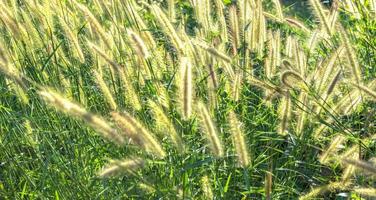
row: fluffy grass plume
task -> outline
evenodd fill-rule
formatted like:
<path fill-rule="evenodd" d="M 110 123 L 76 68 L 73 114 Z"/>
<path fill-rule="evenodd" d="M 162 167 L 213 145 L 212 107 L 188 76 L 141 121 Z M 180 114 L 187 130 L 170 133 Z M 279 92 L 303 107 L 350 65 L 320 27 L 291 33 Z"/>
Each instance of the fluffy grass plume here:
<path fill-rule="evenodd" d="M 290 17 L 286 18 L 285 17 L 286 22 L 295 27 L 299 28 L 305 32 L 309 34 L 310 32 L 311 34 L 311 30 L 309 29 L 301 22 L 300 21 Z"/>
<path fill-rule="evenodd" d="M 276 11 L 278 18 L 280 18 L 282 21 L 284 18 L 282 6 L 280 0 L 273 0 L 273 2 L 275 6 Z"/>
<path fill-rule="evenodd" d="M 89 41 L 87 42 L 89 47 L 94 50 L 94 52 L 101 56 L 115 71 L 119 71 L 120 69 L 120 68 L 119 64 L 114 61 L 99 47 L 93 43 Z"/>
<path fill-rule="evenodd" d="M 59 19 L 59 20 L 70 42 L 71 42 L 75 49 L 75 53 L 76 57 L 80 60 L 81 63 L 84 63 L 85 61 L 84 53 L 83 52 L 78 40 L 78 38 L 73 32 L 69 26 L 61 16 Z"/>
<path fill-rule="evenodd" d="M 336 71 L 335 74 L 329 84 L 326 91 L 326 96 L 329 96 L 333 91 L 339 81 L 341 77 L 342 70 L 340 69 Z"/>
<path fill-rule="evenodd" d="M 265 190 L 265 194 L 266 200 L 270 200 L 272 199 L 271 194 L 272 196 L 272 190 L 273 182 L 272 184 L 273 178 L 272 173 L 269 171 L 267 171 L 265 175 L 265 182 L 264 186 Z"/>
<path fill-rule="evenodd" d="M 205 105 L 201 102 L 199 102 L 198 105 L 198 111 L 201 119 L 203 130 L 212 152 L 216 157 L 222 157 L 224 156 L 224 152 L 222 144 L 214 124 L 210 115 Z"/>
<path fill-rule="evenodd" d="M 326 185 L 314 188 L 308 193 L 300 197 L 299 200 L 308 200 L 313 199 L 319 196 L 323 196 L 328 192 L 339 190 L 339 191 L 348 189 L 351 183 L 349 182 L 333 182 Z"/>
<path fill-rule="evenodd" d="M 212 189 L 208 176 L 203 176 L 201 180 L 201 185 L 203 193 L 204 199 L 214 199 L 214 197 Z"/>
<path fill-rule="evenodd" d="M 184 46 L 183 42 L 179 36 L 178 35 L 178 34 L 166 15 L 161 9 L 158 5 L 152 5 L 150 6 L 149 6 L 152 12 L 156 17 L 156 19 L 159 23 L 161 27 L 170 38 L 172 42 L 180 53 L 184 54 L 185 50 L 184 51 Z"/>
<path fill-rule="evenodd" d="M 90 48 L 91 48 L 112 67 L 112 70 L 117 73 L 122 82 L 122 85 L 125 90 L 126 94 L 125 93 L 126 101 L 126 102 L 130 104 L 136 110 L 140 110 L 142 106 L 141 106 L 138 94 L 136 93 L 135 89 L 132 84 L 129 80 L 131 77 L 126 73 L 126 69 L 121 67 L 117 62 L 112 59 L 99 47 L 93 43 L 89 41 L 88 40 L 88 44 Z"/>
<path fill-rule="evenodd" d="M 244 133 L 242 129 L 241 124 L 238 120 L 235 113 L 230 111 L 229 116 L 229 123 L 231 130 L 231 132 L 233 143 L 235 147 L 236 152 L 239 165 L 240 166 L 244 168 L 250 165 L 250 161 L 247 144 L 245 140 L 245 138 Z"/>
<path fill-rule="evenodd" d="M 150 100 L 149 102 L 148 102 L 156 122 L 156 127 L 158 131 L 164 135 L 168 136 L 174 144 L 178 151 L 182 153 L 184 150 L 184 146 L 183 142 L 181 138 L 177 132 L 172 122 L 168 117 L 161 106 L 160 106 L 155 102 Z"/>
<path fill-rule="evenodd" d="M 131 30 L 129 28 L 128 31 L 127 29 L 128 35 L 132 42 L 134 48 L 138 55 L 143 58 L 146 59 L 150 56 L 150 54 L 144 42 L 141 37 Z"/>
<path fill-rule="evenodd" d="M 375 100 L 376 100 L 376 91 L 374 91 L 370 88 L 366 86 L 359 84 L 355 83 L 351 83 L 354 85 L 362 91 L 364 92 Z"/>
<path fill-rule="evenodd" d="M 343 163 L 354 166 L 355 167 L 359 170 L 360 170 L 365 173 L 368 173 L 374 175 L 376 174 L 376 166 L 373 164 L 369 162 L 361 160 L 355 159 L 351 159 L 343 158 L 342 161 Z"/>
<path fill-rule="evenodd" d="M 362 73 L 361 69 L 359 65 L 359 61 L 358 60 L 355 52 L 350 41 L 348 34 L 345 30 L 342 30 L 341 33 L 342 40 L 344 41 L 344 45 L 346 49 L 346 52 L 348 56 L 349 62 L 351 66 L 349 67 L 351 67 L 354 79 L 358 84 L 362 83 Z"/>
<path fill-rule="evenodd" d="M 359 152 L 358 154 L 359 149 L 358 146 L 355 145 L 351 147 L 343 153 L 338 156 L 340 158 L 344 158 L 357 159 L 359 156 Z M 342 173 L 341 180 L 345 182 L 348 181 L 350 181 L 353 177 L 355 173 L 355 166 L 351 165 L 348 165 L 347 167 L 346 165 Z"/>
<path fill-rule="evenodd" d="M 113 110 L 117 110 L 117 106 L 118 107 L 109 88 L 107 86 L 103 78 L 103 74 L 97 71 L 94 71 L 94 76 L 97 83 L 104 96 L 108 103 L 112 111 Z"/>
<path fill-rule="evenodd" d="M 299 86 L 297 87 L 301 88 L 305 89 L 305 81 L 303 77 L 298 73 L 294 71 L 290 70 L 285 70 L 281 75 L 281 82 L 285 85 L 291 88 L 294 88 L 294 86 Z"/>
<path fill-rule="evenodd" d="M 148 131 L 140 122 L 129 114 L 128 113 L 124 113 L 112 112 L 111 114 L 113 118 L 118 125 L 118 126 L 122 128 L 123 134 L 127 135 L 148 152 L 160 158 L 162 158 L 166 156 L 166 154 L 161 145 L 156 139 L 153 134 Z"/>
<path fill-rule="evenodd" d="M 237 13 L 237 9 L 236 6 L 231 6 L 229 9 L 229 15 L 228 19 L 229 23 L 229 28 L 232 47 L 232 52 L 234 56 L 238 54 L 237 51 L 238 48 L 240 44 L 239 27 L 238 21 L 239 21 Z"/>
<path fill-rule="evenodd" d="M 337 151 L 338 146 L 345 142 L 345 137 L 341 135 L 337 135 L 339 136 L 336 136 L 325 150 L 324 150 L 319 159 L 320 162 L 324 164 L 327 164 L 331 156 L 335 156 L 335 155 Z"/>
<path fill-rule="evenodd" d="M 181 60 L 180 68 L 179 87 L 178 85 L 180 92 L 179 90 L 180 105 L 182 109 L 182 113 L 185 120 L 190 118 L 192 113 L 193 89 L 192 78 L 193 80 L 192 73 L 192 65 L 190 59 L 184 56 Z"/>
<path fill-rule="evenodd" d="M 124 138 L 120 135 L 118 133 L 109 123 L 100 117 L 87 111 L 79 105 L 63 97 L 59 94 L 49 89 L 45 89 L 38 91 L 39 94 L 46 103 L 60 111 L 66 113 L 71 116 L 82 120 L 86 122 L 90 126 L 98 132 L 104 137 L 120 145 L 124 143 Z"/>
<path fill-rule="evenodd" d="M 291 117 L 291 98 L 289 94 L 288 95 L 283 97 L 280 103 L 278 110 L 279 117 L 280 119 L 278 131 L 279 134 L 284 135 L 288 134 L 288 129 L 289 121 Z"/>
<path fill-rule="evenodd" d="M 94 31 L 99 35 L 102 40 L 104 44 L 108 49 L 112 49 L 112 42 L 109 38 L 105 30 L 100 23 L 92 13 L 87 7 L 79 3 L 74 0 L 73 2 L 86 16 L 90 24 L 93 28 Z"/>
<path fill-rule="evenodd" d="M 332 34 L 331 27 L 329 23 L 329 20 L 327 15 L 326 12 L 322 6 L 320 1 L 318 0 L 309 0 L 310 3 L 312 7 L 319 19 L 321 24 L 322 24 L 323 28 L 328 35 L 330 35 Z"/>
<path fill-rule="evenodd" d="M 321 0 L 309 0 L 312 6 L 305 6 L 304 1 L 258 0 L 186 0 L 182 1 L 94 0 L 90 1 L 76 0 L 8 0 L 0 2 L 0 121 L 0 199 L 37 199 L 45 197 L 59 199 L 119 198 L 124 199 L 297 199 L 336 198 L 339 192 L 373 199 L 373 189 L 375 161 L 364 161 L 374 156 L 374 100 L 376 88 L 372 34 L 374 29 L 374 1 L 334 0 L 327 4 Z M 102 138 L 81 135 L 89 130 L 119 145 L 108 144 Z M 109 158 L 115 158 L 113 162 L 102 164 Z M 103 171 L 95 174 L 104 165 Z M 96 175 L 107 179 L 96 179 Z"/>
<path fill-rule="evenodd" d="M 308 114 L 305 110 L 301 109 L 300 108 L 296 114 L 298 117 L 297 125 L 296 126 L 296 134 L 301 137 L 303 136 L 305 126 L 307 119 Z M 308 104 L 308 97 L 307 93 L 303 92 L 299 94 L 298 102 L 300 102 L 304 105 L 310 106 Z"/>
<path fill-rule="evenodd" d="M 109 165 L 105 166 L 103 170 L 99 172 L 99 176 L 103 178 L 105 178 L 113 176 L 118 175 L 125 172 L 134 172 L 138 169 L 143 167 L 145 163 L 145 162 L 143 159 L 139 158 L 131 158 L 133 159 L 117 160 L 112 160 Z"/>
<path fill-rule="evenodd" d="M 355 187 L 354 192 L 359 194 L 363 196 L 366 196 L 371 198 L 375 198 L 376 196 L 376 188 L 356 188 Z"/>
<path fill-rule="evenodd" d="M 218 50 L 214 48 L 209 46 L 206 44 L 202 42 L 198 42 L 200 41 L 197 42 L 193 42 L 197 45 L 205 50 L 212 55 L 225 61 L 226 62 L 231 63 L 231 58 L 227 55 L 225 53 L 221 52 Z"/>

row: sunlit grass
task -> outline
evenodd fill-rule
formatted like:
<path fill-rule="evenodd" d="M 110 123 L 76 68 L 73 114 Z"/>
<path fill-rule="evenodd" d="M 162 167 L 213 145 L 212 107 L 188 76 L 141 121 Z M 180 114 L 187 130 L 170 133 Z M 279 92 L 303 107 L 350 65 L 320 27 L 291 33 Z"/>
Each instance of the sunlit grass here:
<path fill-rule="evenodd" d="M 374 32 L 364 24 L 374 27 L 375 1 L 352 5 L 350 1 L 338 1 L 331 6 L 323 6 L 319 0 L 310 0 L 307 10 L 317 17 L 305 21 L 294 16 L 278 1 L 256 1 L 240 0 L 235 2 L 218 0 L 166 1 L 159 3 L 128 1 L 10 1 L 0 2 L 0 73 L 0 199 L 157 199 L 289 199 L 334 198 L 345 195 L 355 198 L 375 196 L 375 107 L 376 85 L 371 64 L 374 59 Z M 362 31 L 352 31 L 351 24 Z M 366 48 L 371 58 L 363 55 Z"/>

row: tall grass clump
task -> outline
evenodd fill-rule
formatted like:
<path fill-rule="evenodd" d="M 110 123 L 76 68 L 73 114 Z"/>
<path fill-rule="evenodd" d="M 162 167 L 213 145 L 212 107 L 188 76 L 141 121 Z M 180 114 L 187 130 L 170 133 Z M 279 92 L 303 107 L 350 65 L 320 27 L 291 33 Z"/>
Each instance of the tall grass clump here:
<path fill-rule="evenodd" d="M 375 1 L 333 1 L 329 4 L 319 0 L 297 1 L 292 5 L 280 0 L 241 0 L 233 1 L 211 0 L 154 1 L 118 0 L 109 1 L 7 0 L 0 3 L 0 199 L 230 199 L 335 199 L 339 198 L 370 199 L 375 197 L 376 80 L 375 73 Z"/>

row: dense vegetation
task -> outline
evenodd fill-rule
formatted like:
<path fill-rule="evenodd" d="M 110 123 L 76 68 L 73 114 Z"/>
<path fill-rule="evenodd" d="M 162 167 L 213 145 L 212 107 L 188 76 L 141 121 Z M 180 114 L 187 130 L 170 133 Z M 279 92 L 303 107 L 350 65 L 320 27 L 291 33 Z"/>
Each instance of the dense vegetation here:
<path fill-rule="evenodd" d="M 0 4 L 0 199 L 334 199 L 376 199 L 376 66 L 376 0 L 351 0 L 331 1 L 324 4 L 318 0 L 301 1 L 297 4 L 276 0 L 170 0 L 157 2 L 128 0 L 3 0 Z"/>

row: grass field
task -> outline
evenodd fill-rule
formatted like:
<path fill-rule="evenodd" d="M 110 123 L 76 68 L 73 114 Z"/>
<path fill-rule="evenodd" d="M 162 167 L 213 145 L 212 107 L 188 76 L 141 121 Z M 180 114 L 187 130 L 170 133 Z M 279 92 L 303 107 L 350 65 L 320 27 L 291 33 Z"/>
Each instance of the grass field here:
<path fill-rule="evenodd" d="M 298 1 L 260 0 L 166 0 L 162 1 L 108 0 L 3 0 L 0 6 L 0 199 L 267 199 L 376 199 L 376 0 L 335 0 L 325 4 L 318 0 Z"/>

